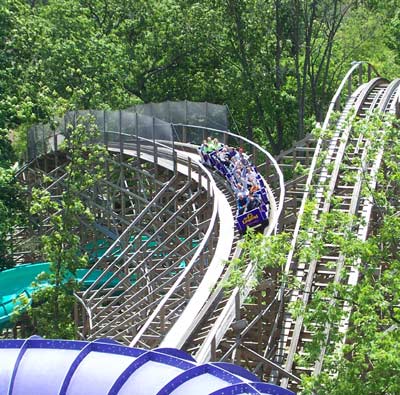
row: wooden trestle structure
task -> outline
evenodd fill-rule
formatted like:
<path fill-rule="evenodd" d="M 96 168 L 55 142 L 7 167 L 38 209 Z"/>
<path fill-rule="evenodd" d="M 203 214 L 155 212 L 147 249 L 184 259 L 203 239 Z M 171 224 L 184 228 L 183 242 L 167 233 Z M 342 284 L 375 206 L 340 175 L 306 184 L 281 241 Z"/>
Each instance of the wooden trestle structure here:
<path fill-rule="evenodd" d="M 342 279 L 340 275 L 344 256 L 333 246 L 325 246 L 329 253 L 314 262 L 298 262 L 294 255 L 301 226 L 300 220 L 312 185 L 316 191 L 317 204 L 313 214 L 314 222 L 330 210 L 329 195 L 342 196 L 341 209 L 365 220 L 358 230 L 358 237 L 364 240 L 367 236 L 372 207 L 368 199 L 360 198 L 361 175 L 352 183 L 341 176 L 351 157 L 360 156 L 363 168 L 356 169 L 359 175 L 366 169 L 374 176 L 380 163 L 381 153 L 377 153 L 372 163 L 365 163 L 368 143 L 362 136 L 354 140 L 348 117 L 364 117 L 373 109 L 394 113 L 399 99 L 400 79 L 391 83 L 377 76 L 371 65 L 359 62 L 354 64 L 344 79 L 332 101 L 322 129 L 334 129 L 333 135 L 327 140 L 307 136 L 276 158 L 251 141 L 228 132 L 196 125 L 174 125 L 175 138 L 171 141 L 154 138 L 148 139 L 138 133 L 131 135 L 104 129 L 103 140 L 111 154 L 105 165 L 107 177 L 80 197 L 94 213 L 95 223 L 82 223 L 80 234 L 83 243 L 93 245 L 99 252 L 88 273 L 101 268 L 103 274 L 90 287 L 76 295 L 75 319 L 82 339 L 110 337 L 128 345 L 149 348 L 158 347 L 180 347 L 193 354 L 200 363 L 214 359 L 238 363 L 255 372 L 263 379 L 293 389 L 297 388 L 299 374 L 306 369 L 294 363 L 294 355 L 300 352 L 313 335 L 303 327 L 302 317 L 293 320 L 286 307 L 292 300 L 301 300 L 306 306 L 315 290 Z M 292 246 L 284 271 L 293 275 L 303 285 L 295 293 L 278 284 L 278 271 L 269 271 L 257 289 L 251 289 L 253 266 L 249 261 L 246 273 L 247 287 L 228 291 L 221 286 L 230 273 L 226 261 L 241 255 L 239 236 L 234 229 L 235 199 L 225 181 L 200 163 L 196 148 L 206 136 L 212 136 L 227 144 L 244 147 L 269 186 L 271 209 L 270 225 L 265 231 L 266 236 L 284 230 L 292 235 Z M 61 193 L 68 159 L 57 148 L 61 136 L 54 133 L 45 138 L 44 149 L 34 155 L 21 174 L 21 179 L 30 186 L 40 184 L 44 174 L 53 180 L 48 189 L 54 197 Z M 40 260 L 37 250 L 38 236 L 52 231 L 45 220 L 33 228 L 20 230 L 15 236 L 15 255 L 19 262 L 34 262 Z M 357 268 L 352 268 L 348 281 L 357 282 Z M 334 124 L 331 117 L 335 110 L 341 113 L 339 121 Z M 302 164 L 303 174 L 298 177 L 293 169 Z M 319 363 L 309 372 L 318 374 L 322 367 Z M 250 294 L 252 303 L 245 303 Z"/>

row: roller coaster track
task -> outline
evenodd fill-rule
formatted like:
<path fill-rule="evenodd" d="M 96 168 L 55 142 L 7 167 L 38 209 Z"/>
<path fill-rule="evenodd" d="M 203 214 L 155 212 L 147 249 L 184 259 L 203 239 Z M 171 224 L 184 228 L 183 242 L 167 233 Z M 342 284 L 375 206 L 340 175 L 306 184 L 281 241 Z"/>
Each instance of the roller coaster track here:
<path fill-rule="evenodd" d="M 98 220 L 94 223 L 91 237 L 86 236 L 87 240 L 105 239 L 107 248 L 92 266 L 86 277 L 99 268 L 103 273 L 87 290 L 77 293 L 76 319 L 81 337 L 91 339 L 108 336 L 128 344 L 149 348 L 159 345 L 167 335 L 162 345 L 173 342 L 183 344 L 193 331 L 192 322 L 200 322 L 211 313 L 204 307 L 209 305 L 214 288 L 221 294 L 221 284 L 229 273 L 227 261 L 241 253 L 234 224 L 235 206 L 233 194 L 222 179 L 213 174 L 200 163 L 196 148 L 205 136 L 210 135 L 235 146 L 246 145 L 268 185 L 268 193 L 271 204 L 271 218 L 266 233 L 270 234 L 276 230 L 284 196 L 283 179 L 278 166 L 270 154 L 245 138 L 205 127 L 197 133 L 199 142 L 195 144 L 186 142 L 185 135 L 197 125 L 185 125 L 179 142 L 151 141 L 146 138 L 108 131 L 101 137 L 113 155 L 106 167 L 114 167 L 96 188 L 85 192 L 81 197 L 96 214 Z M 39 179 L 43 173 L 53 182 L 47 187 L 55 198 L 64 187 L 65 163 L 58 156 L 57 146 L 63 138 L 62 130 L 39 139 L 42 149 L 33 169 L 25 169 L 25 179 Z M 250 288 L 241 293 L 241 302 L 235 295 L 224 299 L 228 302 L 226 310 L 231 317 L 224 321 L 227 329 Z M 151 179 L 151 186 L 132 185 L 131 178 Z M 140 168 L 144 162 L 154 166 L 152 175 Z M 141 191 L 153 188 L 153 193 L 143 197 Z M 250 284 L 253 269 L 249 266 L 248 279 Z M 214 340 L 206 345 L 209 354 Z M 134 176 L 119 175 L 130 170 Z M 120 200 L 118 211 L 114 203 Z"/>
<path fill-rule="evenodd" d="M 345 152 L 348 159 L 361 152 L 362 161 L 365 160 L 365 141 L 351 141 L 350 136 L 351 127 L 346 121 L 348 117 L 350 108 L 354 108 L 357 115 L 365 116 L 366 112 L 372 110 L 376 107 L 385 91 L 387 85 L 384 80 L 378 78 L 373 80 L 365 87 L 361 87 L 353 94 L 339 120 L 337 128 L 333 137 L 330 141 L 328 149 L 328 154 L 325 160 L 317 183 L 316 202 L 313 214 L 313 222 L 318 223 L 322 214 L 329 212 L 331 208 L 331 198 L 335 196 L 343 199 L 339 209 L 355 215 L 358 208 L 358 204 L 361 182 L 358 182 L 354 185 L 344 183 L 340 178 L 340 172 L 344 170 L 343 164 L 348 169 L 348 165 L 344 159 Z M 308 303 L 314 290 L 322 288 L 332 281 L 339 281 L 343 258 L 334 245 L 324 245 L 325 255 L 319 259 L 315 259 L 307 264 L 297 261 L 291 257 L 288 266 L 292 270 L 294 269 L 296 279 L 305 286 L 298 291 L 292 293 L 288 303 L 301 299 L 304 306 Z M 281 348 L 287 352 L 285 368 L 291 372 L 295 354 L 304 347 L 304 343 L 310 337 L 303 325 L 303 317 L 301 316 L 294 321 L 289 314 L 284 317 Z M 327 263 L 337 261 L 336 270 L 330 269 Z M 283 381 L 286 386 L 289 379 L 286 377 Z M 329 187 L 325 188 L 327 181 L 329 181 Z M 328 168 L 333 165 L 333 170 Z"/>
<path fill-rule="evenodd" d="M 356 116 L 365 117 L 374 109 L 393 113 L 399 100 L 400 79 L 391 83 L 379 77 L 372 78 L 373 68 L 358 61 L 347 73 L 331 103 L 322 130 L 333 129 L 333 135 L 327 140 L 317 139 L 310 135 L 274 159 L 268 152 L 249 140 L 226 131 L 187 124 L 175 125 L 179 138 L 172 142 L 135 136 L 104 130 L 102 139 L 112 155 L 107 166 L 109 177 L 82 197 L 96 213 L 96 223 L 87 225 L 87 240 L 106 239 L 105 249 L 90 270 L 102 269 L 104 273 L 87 289 L 77 294 L 75 317 L 82 338 L 91 340 L 107 336 L 133 346 L 148 348 L 157 346 L 182 348 L 193 354 L 200 363 L 218 359 L 242 363 L 264 377 L 285 387 L 296 388 L 299 373 L 306 371 L 318 374 L 322 367 L 324 349 L 318 362 L 311 370 L 293 363 L 295 354 L 300 352 L 313 335 L 304 328 L 302 317 L 292 318 L 287 308 L 290 301 L 299 300 L 306 306 L 314 291 L 341 279 L 344 256 L 332 245 L 325 245 L 326 255 L 307 264 L 298 260 L 294 252 L 298 246 L 302 217 L 313 185 L 316 203 L 312 216 L 316 224 L 331 208 L 331 196 L 342 197 L 340 209 L 363 219 L 356 233 L 362 241 L 367 237 L 372 205 L 370 199 L 360 197 L 363 171 L 372 174 L 370 188 L 375 189 L 375 177 L 382 155 L 382 150 L 377 153 L 372 163 L 367 159 L 369 141 L 363 136 L 352 138 L 351 120 Z M 259 304 L 251 307 L 245 302 L 252 289 L 255 266 L 249 261 L 245 274 L 246 286 L 228 291 L 222 286 L 231 273 L 226 261 L 242 254 L 238 235 L 234 230 L 234 197 L 224 181 L 200 163 L 196 148 L 206 136 L 214 136 L 226 144 L 245 147 L 269 187 L 268 193 L 271 204 L 270 224 L 264 234 L 271 235 L 282 230 L 292 234 L 292 247 L 283 270 L 286 274 L 292 273 L 301 285 L 296 291 L 288 291 L 284 285 L 276 288 L 278 272 L 268 272 L 258 288 Z M 57 147 L 62 138 L 56 134 L 46 137 L 45 147 L 22 173 L 30 183 L 42 172 L 53 179 L 50 189 L 56 195 L 62 190 L 67 158 L 60 157 Z M 282 171 L 291 170 L 300 162 L 308 172 L 284 183 Z M 356 173 L 355 182 L 348 182 L 341 176 L 346 168 Z M 357 281 L 357 267 L 352 267 L 348 277 L 350 284 Z M 360 156 L 360 166 L 355 168 L 351 159 Z M 333 121 L 334 110 L 341 112 L 338 121 Z M 343 320 L 342 329 L 346 330 L 349 321 Z M 327 338 L 330 328 L 326 326 Z"/>
<path fill-rule="evenodd" d="M 399 101 L 400 80 L 396 80 L 389 84 L 386 80 L 378 77 L 371 79 L 372 67 L 356 62 L 343 80 L 332 102 L 323 126 L 323 130 L 333 129 L 333 135 L 327 140 L 307 138 L 295 145 L 293 149 L 281 154 L 278 160 L 281 165 L 286 166 L 289 159 L 296 163 L 298 157 L 303 165 L 308 167 L 308 174 L 300 176 L 286 183 L 285 209 L 280 226 L 292 235 L 292 245 L 284 271 L 288 275 L 292 275 L 299 284 L 296 290 L 286 289 L 286 284 L 275 290 L 273 286 L 261 288 L 255 294 L 262 303 L 254 310 L 254 306 L 249 305 L 242 310 L 242 327 L 230 333 L 230 339 L 226 338 L 221 360 L 239 361 L 244 365 L 260 374 L 264 374 L 264 378 L 296 390 L 300 374 L 305 372 L 317 374 L 321 371 L 325 349 L 322 350 L 319 361 L 311 368 L 294 364 L 294 356 L 303 352 L 305 344 L 311 341 L 313 334 L 303 326 L 303 316 L 293 319 L 288 308 L 291 302 L 300 301 L 305 307 L 312 298 L 313 292 L 324 287 L 333 282 L 346 281 L 350 284 L 356 284 L 358 276 L 357 266 L 351 267 L 347 274 L 343 274 L 344 255 L 333 245 L 323 245 L 323 256 L 310 262 L 300 261 L 295 252 L 301 246 L 307 248 L 309 241 L 300 240 L 299 235 L 302 228 L 302 216 L 313 191 L 314 206 L 311 223 L 318 224 L 323 215 L 333 210 L 332 197 L 339 198 L 341 203 L 333 209 L 356 216 L 361 221 L 356 232 L 361 241 L 367 238 L 372 208 L 372 200 L 368 197 L 361 197 L 361 189 L 364 179 L 363 174 L 369 173 L 371 181 L 368 186 L 371 191 L 376 187 L 375 177 L 380 164 L 383 147 L 378 151 L 372 160 L 368 155 L 371 142 L 362 135 L 353 138 L 351 121 L 356 117 L 368 117 L 371 111 L 377 110 L 394 113 Z M 349 307 L 344 303 L 343 308 L 347 313 L 347 318 L 341 324 L 341 330 L 345 332 L 347 327 L 350 313 Z M 368 75 L 367 82 L 361 84 L 361 71 L 364 66 L 368 66 Z M 344 176 L 346 169 L 356 174 L 353 181 L 347 180 Z M 333 110 L 340 110 L 340 116 L 337 122 L 332 121 Z M 352 91 L 352 77 L 359 80 L 358 88 Z M 308 229 L 310 241 L 315 235 L 314 227 Z M 345 86 L 349 87 L 346 100 L 343 100 Z M 325 329 L 328 340 L 330 327 L 327 325 Z M 274 282 L 274 273 L 266 273 Z M 352 160 L 360 157 L 358 166 Z M 267 297 L 260 296 L 267 291 Z M 293 224 L 293 217 L 298 220 Z M 309 152 L 313 153 L 311 161 Z"/>
<path fill-rule="evenodd" d="M 375 177 L 382 155 L 382 148 L 372 160 L 367 157 L 371 143 L 362 135 L 352 138 L 351 120 L 356 116 L 361 117 L 368 117 L 371 112 L 377 109 L 387 112 L 394 110 L 394 104 L 399 88 L 399 79 L 390 84 L 385 80 L 378 77 L 358 87 L 350 98 L 341 114 L 333 136 L 330 140 L 327 149 L 327 153 L 321 170 L 315 179 L 315 174 L 310 173 L 314 180 L 315 196 L 315 206 L 312 221 L 318 223 L 322 215 L 332 210 L 332 197 L 341 199 L 339 206 L 334 209 L 352 215 L 361 220 L 357 233 L 358 237 L 362 240 L 366 240 L 372 205 L 372 200 L 361 195 L 361 189 L 364 179 L 363 174 L 368 172 L 373 180 L 368 187 L 373 190 L 376 184 Z M 301 285 L 299 290 L 292 293 L 288 301 L 289 303 L 300 299 L 305 307 L 309 303 L 315 290 L 322 289 L 332 282 L 339 282 L 348 276 L 348 283 L 354 286 L 357 282 L 358 274 L 357 266 L 350 267 L 348 274 L 343 274 L 344 264 L 344 256 L 335 245 L 328 244 L 323 245 L 324 255 L 307 263 L 301 262 L 293 256 L 293 252 L 298 245 L 298 231 L 293 238 L 292 243 L 293 247 L 287 261 L 286 271 L 293 271 L 295 277 Z M 303 351 L 306 342 L 311 341 L 312 335 L 303 325 L 303 317 L 299 316 L 296 320 L 292 319 L 290 314 L 286 313 L 283 319 L 279 348 L 276 354 L 287 371 L 298 374 L 306 369 L 301 366 L 294 366 L 294 355 Z M 313 370 L 314 375 L 321 371 L 324 349 L 319 360 Z M 344 177 L 344 173 L 349 170 L 356 173 L 355 181 L 349 181 Z M 282 379 L 281 384 L 286 388 L 290 380 L 288 376 Z M 360 158 L 360 165 L 355 166 L 353 160 L 356 156 Z M 341 329 L 345 332 L 348 324 L 348 320 L 344 321 Z M 329 326 L 326 326 L 326 338 L 329 339 Z M 301 227 L 301 214 L 296 229 Z M 311 228 L 310 239 L 314 236 Z M 302 248 L 307 248 L 307 244 Z"/>

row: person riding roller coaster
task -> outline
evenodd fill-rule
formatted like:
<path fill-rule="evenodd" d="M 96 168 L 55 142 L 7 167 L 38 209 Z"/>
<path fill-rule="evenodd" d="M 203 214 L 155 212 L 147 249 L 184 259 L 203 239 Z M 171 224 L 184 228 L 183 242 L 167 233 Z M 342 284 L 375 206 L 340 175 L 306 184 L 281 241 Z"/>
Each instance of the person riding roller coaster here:
<path fill-rule="evenodd" d="M 208 137 L 199 148 L 199 153 L 201 157 L 202 163 L 216 170 L 226 178 L 235 194 L 237 205 L 236 224 L 241 234 L 244 233 L 247 227 L 256 227 L 263 231 L 268 224 L 269 202 L 264 181 L 254 165 L 250 161 L 249 157 L 240 146 L 237 150 L 233 147 L 229 147 L 221 143 L 216 138 Z"/>

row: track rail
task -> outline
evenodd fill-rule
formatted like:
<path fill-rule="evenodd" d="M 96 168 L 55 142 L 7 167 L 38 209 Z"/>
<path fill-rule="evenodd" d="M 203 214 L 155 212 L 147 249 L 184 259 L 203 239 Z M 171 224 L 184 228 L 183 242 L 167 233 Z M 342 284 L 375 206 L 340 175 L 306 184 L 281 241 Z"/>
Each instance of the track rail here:
<path fill-rule="evenodd" d="M 351 199 L 349 210 L 349 214 L 354 216 L 358 215 L 361 219 L 355 231 L 359 240 L 364 241 L 367 239 L 373 204 L 373 200 L 372 196 L 367 196 L 360 199 L 361 190 L 365 177 L 365 173 L 369 173 L 369 180 L 368 187 L 369 191 L 374 191 L 377 183 L 376 177 L 381 163 L 384 149 L 382 144 L 372 160 L 367 158 L 368 151 L 372 142 L 361 135 L 357 142 L 364 145 L 361 153 L 359 149 L 356 154 L 361 155 L 361 165 L 357 172 L 357 179 Z M 399 93 L 400 79 L 397 79 L 389 84 L 380 98 L 377 108 L 379 111 L 394 114 L 395 110 L 395 101 L 396 97 Z M 356 285 L 358 280 L 359 275 L 358 266 L 362 263 L 358 260 L 357 264 L 351 267 L 347 282 L 350 285 Z M 334 281 L 336 283 L 340 282 L 343 276 L 342 273 L 345 257 L 343 253 L 340 253 L 338 259 Z M 345 302 L 343 308 L 348 313 L 342 321 L 340 325 L 340 330 L 345 334 L 348 328 L 351 310 Z M 319 375 L 322 369 L 323 361 L 326 350 L 326 346 L 324 346 L 316 363 L 313 370 L 314 375 Z M 325 328 L 326 339 L 329 339 L 329 334 L 331 326 L 327 324 Z M 329 300 L 330 305 L 335 304 L 335 301 Z M 359 114 L 368 117 L 368 114 Z"/>
<path fill-rule="evenodd" d="M 315 196 L 316 200 L 313 216 L 313 222 L 318 223 L 322 215 L 330 211 L 331 207 L 331 200 L 334 194 L 340 194 L 345 199 L 341 209 L 355 215 L 355 205 L 351 204 L 350 210 L 346 209 L 349 198 L 352 203 L 358 199 L 361 184 L 349 185 L 345 195 L 343 190 L 338 187 L 339 174 L 342 168 L 345 151 L 353 147 L 349 142 L 351 127 L 346 121 L 349 113 L 345 110 L 342 114 L 335 134 L 329 145 L 327 157 L 317 184 L 318 186 Z M 304 285 L 301 290 L 293 292 L 289 303 L 301 299 L 304 306 L 309 303 L 313 290 L 323 287 L 333 281 L 339 281 L 338 271 L 330 271 L 322 261 L 318 259 L 313 260 L 309 263 L 300 262 L 293 259 L 289 264 L 294 273 L 295 278 Z M 309 334 L 304 329 L 302 315 L 294 320 L 288 314 L 284 320 L 283 325 L 282 344 L 284 349 L 289 348 L 284 363 L 286 370 L 292 371 L 293 363 L 295 354 L 303 348 Z M 367 109 L 374 110 L 379 97 L 384 93 L 386 86 L 382 87 L 383 79 L 374 79 L 364 88 L 357 90 L 351 101 L 356 113 L 364 111 L 363 106 L 369 100 L 373 101 Z M 335 249 L 325 244 L 324 249 L 332 251 L 321 258 L 337 261 L 338 269 L 341 265 Z M 287 386 L 288 378 L 283 378 L 283 385 Z M 333 168 L 331 172 L 327 169 L 333 163 Z M 315 235 L 311 229 L 310 239 Z M 325 186 L 329 179 L 328 189 Z M 304 248 L 307 248 L 307 243 Z"/>
<path fill-rule="evenodd" d="M 203 336 L 202 351 L 207 355 L 203 356 L 198 346 L 196 354 L 192 348 L 191 352 L 204 361 L 210 359 L 216 344 L 222 339 L 235 317 L 235 313 L 239 308 L 250 291 L 254 268 L 250 263 L 247 274 L 247 287 L 243 290 L 235 289 L 229 298 L 222 297 L 223 291 L 221 285 L 230 272 L 221 263 L 205 274 L 197 292 L 193 296 L 179 318 L 161 343 L 162 347 L 182 347 L 188 339 L 198 335 L 202 330 L 201 323 L 214 321 L 214 331 L 210 330 L 207 336 Z M 256 144 L 247 139 L 229 132 L 208 128 L 201 128 L 201 133 L 197 133 L 199 140 L 198 145 L 188 144 L 181 136 L 182 143 L 176 145 L 176 149 L 185 149 L 190 154 L 197 153 L 197 147 L 205 136 L 212 135 L 227 143 L 237 146 L 247 144 L 248 152 L 252 152 L 253 158 L 258 164 L 258 168 L 262 175 L 264 169 L 268 169 L 268 173 L 263 174 L 268 181 L 271 186 L 274 179 L 279 187 L 276 191 L 269 188 L 268 193 L 271 203 L 271 215 L 270 224 L 266 231 L 267 235 L 276 230 L 281 211 L 284 194 L 284 187 L 282 173 L 271 155 Z M 222 213 L 232 210 L 231 206 L 227 207 L 225 203 L 219 205 L 219 211 L 223 218 L 224 226 L 220 235 L 230 231 L 231 225 L 226 221 L 227 217 Z M 149 326 L 151 321 L 157 319 L 155 312 L 144 327 L 131 343 L 132 346 L 138 343 Z M 236 250 L 231 253 L 231 257 L 238 257 L 241 253 L 241 249 L 236 243 Z M 209 306 L 215 306 L 216 299 L 225 303 L 219 305 L 216 311 L 211 312 Z M 194 126 L 180 125 L 185 127 L 186 131 Z M 226 199 L 229 199 L 229 192 L 225 190 Z M 212 291 L 217 285 L 217 292 Z M 220 204 L 223 199 L 219 199 Z"/>
<path fill-rule="evenodd" d="M 242 289 L 238 287 L 229 292 L 223 289 L 223 284 L 230 274 L 229 267 L 220 277 L 216 290 L 211 293 L 211 289 L 203 290 L 208 296 L 197 314 L 190 314 L 190 319 L 186 321 L 186 325 L 182 326 L 179 320 L 161 345 L 163 346 L 182 347 L 195 355 L 197 359 L 205 362 L 216 358 L 216 350 L 219 344 L 234 321 L 239 319 L 238 314 L 242 305 L 252 288 L 255 266 L 249 261 L 245 274 L 246 284 Z M 271 203 L 271 212 L 270 223 L 264 232 L 267 236 L 275 232 L 283 209 L 284 195 L 284 184 L 282 172 L 274 158 L 265 150 L 258 145 L 244 137 L 229 132 L 208 128 L 201 128 L 201 132 L 196 145 L 200 145 L 203 139 L 210 134 L 229 145 L 245 147 L 246 151 L 252 153 L 252 162 L 256 164 L 259 171 L 266 181 L 268 186 L 268 193 Z M 239 242 L 232 257 L 239 257 L 242 252 Z M 184 128 L 184 135 L 188 135 L 187 131 L 196 126 L 190 125 L 178 125 Z"/>
<path fill-rule="evenodd" d="M 279 331 L 282 326 L 282 313 L 288 294 L 284 284 L 274 297 L 267 295 L 266 304 L 261 306 L 253 317 L 246 309 L 242 313 L 237 309 L 234 314 L 235 327 L 224 340 L 225 345 L 223 355 L 219 354 L 222 361 L 230 360 L 236 362 L 242 359 L 243 364 L 256 371 L 262 366 L 271 374 L 271 379 L 276 381 L 278 377 L 288 377 L 295 382 L 300 380 L 284 366 L 283 361 L 284 349 L 279 341 Z M 298 153 L 302 164 L 309 168 L 308 176 L 301 176 L 285 184 L 291 196 L 285 200 L 286 210 L 282 211 L 281 217 L 286 231 L 292 233 L 292 248 L 284 272 L 289 273 L 294 250 L 300 229 L 300 224 L 299 220 L 293 228 L 291 222 L 293 217 L 301 217 L 311 190 L 311 184 L 315 184 L 316 179 L 322 172 L 317 160 L 324 150 L 329 148 L 321 137 L 315 144 L 313 137 L 308 137 L 304 143 L 306 147 L 297 144 L 294 148 L 281 154 L 278 159 L 281 165 L 285 163 L 285 158 L 293 153 L 293 168 L 296 164 Z M 331 103 L 323 126 L 324 130 L 335 127 L 332 117 L 333 113 L 338 110 L 349 111 L 361 93 L 361 88 L 353 92 L 355 79 L 360 84 L 364 76 L 370 79 L 374 70 L 371 66 L 362 62 L 357 62 L 352 67 L 343 80 Z M 275 274 L 269 273 L 264 285 L 262 286 L 263 292 L 273 290 Z M 210 347 L 215 356 L 216 345 L 211 342 Z M 346 97 L 351 98 L 345 107 L 341 104 L 346 101 Z M 331 152 L 335 153 L 336 149 L 332 143 Z M 312 161 L 309 157 L 309 153 L 313 154 Z M 336 135 L 336 145 L 340 139 Z M 213 327 L 218 328 L 220 321 Z M 303 199 L 299 205 L 299 197 Z M 262 347 L 267 347 L 261 353 Z M 209 331 L 210 327 L 204 329 Z M 367 73 L 363 73 L 366 68 Z M 239 354 L 243 354 L 242 358 Z"/>
<path fill-rule="evenodd" d="M 378 152 L 372 163 L 367 158 L 370 142 L 362 135 L 354 139 L 351 135 L 351 119 L 356 116 L 363 117 L 368 117 L 370 112 L 376 109 L 387 111 L 394 107 L 395 97 L 400 83 L 396 81 L 389 85 L 387 81 L 381 78 L 376 78 L 361 86 L 356 90 L 347 103 L 342 113 L 333 136 L 329 142 L 323 168 L 316 181 L 312 168 L 309 174 L 309 185 L 315 184 L 315 208 L 313 212 L 313 222 L 318 223 L 320 216 L 332 210 L 331 200 L 333 196 L 341 198 L 341 205 L 336 209 L 356 216 L 362 220 L 358 230 L 358 238 L 365 240 L 372 207 L 371 200 L 367 198 L 361 198 L 361 188 L 365 171 L 370 173 L 372 181 L 369 187 L 373 189 L 376 183 L 374 177 L 379 167 L 382 151 Z M 292 249 L 287 261 L 286 271 L 293 270 L 296 278 L 302 285 L 298 291 L 294 291 L 289 298 L 289 302 L 300 299 L 305 307 L 311 299 L 313 291 L 324 287 L 329 283 L 342 281 L 343 275 L 342 271 L 344 259 L 343 254 L 333 245 L 324 245 L 324 255 L 320 258 L 307 263 L 299 261 L 293 254 L 297 246 L 297 239 L 301 225 L 301 217 L 297 223 L 292 242 Z M 298 375 L 306 371 L 318 374 L 321 370 L 325 348 L 323 349 L 319 359 L 313 369 L 294 365 L 294 357 L 297 353 L 301 353 L 306 343 L 310 341 L 312 334 L 304 328 L 302 315 L 294 321 L 287 312 L 283 318 L 281 338 L 275 360 L 288 372 Z M 353 284 L 357 283 L 358 273 L 357 266 L 353 266 L 348 273 L 348 283 Z M 355 182 L 346 182 L 342 175 L 347 169 L 356 172 Z M 282 387 L 294 386 L 293 381 L 287 376 L 281 379 Z M 354 169 L 353 157 L 361 157 L 360 165 Z M 308 192 L 305 193 L 301 213 L 308 198 Z M 342 322 L 342 330 L 346 331 L 348 319 Z M 329 339 L 329 328 L 328 324 L 325 329 L 326 338 Z M 310 241 L 314 237 L 313 229 L 309 229 L 310 235 Z M 336 270 L 330 267 L 335 263 Z M 275 371 L 276 377 L 280 374 Z M 302 248 L 307 248 L 307 243 Z M 324 128 L 328 125 L 326 121 Z"/>
<path fill-rule="evenodd" d="M 103 274 L 112 273 L 106 283 L 99 287 L 93 286 L 83 293 L 82 298 L 91 309 L 92 322 L 90 329 L 90 338 L 96 338 L 100 336 L 111 336 L 132 344 L 138 343 L 146 347 L 156 346 L 180 314 L 182 310 L 197 288 L 204 271 L 212 267 L 212 261 L 208 267 L 199 263 L 207 256 L 212 256 L 224 246 L 218 257 L 223 260 L 230 251 L 231 239 L 213 240 L 218 222 L 217 198 L 218 192 L 207 170 L 200 165 L 192 162 L 190 158 L 175 157 L 168 158 L 169 147 L 163 147 L 162 166 L 172 169 L 176 167 L 177 171 L 187 178 L 171 197 L 165 206 L 160 205 L 160 199 L 171 186 L 175 184 L 175 176 L 168 183 L 135 219 L 91 269 L 103 267 Z M 201 216 L 203 225 L 192 230 L 190 236 L 178 242 L 167 255 L 154 261 L 155 257 L 161 252 L 163 247 L 168 249 L 171 242 L 187 227 L 194 223 L 198 223 Z M 139 154 L 134 146 L 131 150 L 127 144 L 123 152 L 129 156 L 140 155 L 142 160 L 151 161 L 155 158 L 142 147 Z M 137 279 L 116 296 L 117 287 L 106 286 L 120 274 L 120 282 L 129 283 L 129 279 L 135 274 Z M 149 246 L 152 241 L 160 240 L 155 248 L 148 249 L 142 244 L 133 251 L 132 247 L 146 234 L 150 235 L 145 245 Z M 105 263 L 112 252 L 125 239 L 125 249 L 110 262 Z M 182 249 L 189 242 L 193 243 L 196 238 L 200 238 L 199 244 L 196 248 Z M 170 224 L 176 224 L 178 214 L 183 218 L 172 233 L 168 235 Z M 141 230 L 135 233 L 134 239 L 126 242 L 127 237 L 137 225 Z M 165 217 L 166 209 L 175 207 L 170 216 Z M 159 223 L 159 218 L 165 218 L 164 223 Z M 180 261 L 186 264 L 180 269 Z M 103 303 L 108 299 L 107 307 Z M 156 231 L 153 224 L 158 224 Z M 197 187 L 193 188 L 193 181 Z M 211 203 L 211 213 L 209 209 Z"/>

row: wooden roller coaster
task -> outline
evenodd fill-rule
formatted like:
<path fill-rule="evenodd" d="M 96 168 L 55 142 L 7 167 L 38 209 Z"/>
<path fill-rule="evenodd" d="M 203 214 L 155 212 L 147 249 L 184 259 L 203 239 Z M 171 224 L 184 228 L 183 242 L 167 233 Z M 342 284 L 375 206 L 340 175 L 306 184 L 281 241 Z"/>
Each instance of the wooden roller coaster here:
<path fill-rule="evenodd" d="M 107 112 L 92 112 L 100 124 L 101 139 L 111 153 L 105 164 L 107 177 L 81 196 L 93 213 L 96 220 L 91 224 L 82 223 L 81 238 L 83 243 L 93 245 L 94 258 L 87 276 L 99 268 L 103 273 L 85 290 L 76 294 L 75 318 L 81 339 L 113 338 L 128 345 L 149 348 L 160 346 L 182 348 L 191 353 L 201 364 L 210 360 L 232 361 L 244 365 L 265 379 L 291 389 L 297 390 L 300 372 L 319 374 L 324 356 L 324 350 L 313 368 L 296 365 L 294 357 L 314 335 L 304 327 L 303 317 L 292 318 L 287 305 L 296 300 L 307 306 L 315 289 L 321 289 L 331 283 L 343 281 L 343 254 L 333 245 L 324 245 L 324 255 L 309 262 L 302 261 L 295 252 L 299 247 L 299 234 L 303 230 L 302 217 L 312 192 L 315 203 L 311 218 L 316 225 L 332 208 L 331 197 L 340 197 L 340 210 L 362 219 L 356 233 L 360 240 L 366 240 L 372 211 L 372 201 L 360 195 L 364 172 L 370 173 L 370 188 L 375 189 L 375 178 L 382 156 L 382 150 L 378 150 L 372 159 L 368 154 L 370 143 L 364 135 L 353 137 L 351 120 L 356 117 L 368 117 L 372 110 L 395 113 L 399 102 L 400 80 L 390 82 L 378 76 L 371 65 L 358 61 L 351 68 L 343 80 L 329 107 L 322 131 L 333 130 L 329 138 L 317 138 L 309 135 L 275 158 L 252 141 L 227 131 L 191 122 L 177 122 L 170 118 L 165 122 L 150 116 L 115 111 L 114 123 L 106 122 Z M 269 225 L 263 233 L 268 236 L 284 230 L 291 235 L 292 241 L 284 272 L 293 276 L 300 285 L 294 292 L 277 281 L 278 271 L 269 270 L 257 289 L 252 289 L 255 268 L 251 260 L 246 267 L 244 287 L 227 290 L 222 286 L 231 273 L 227 261 L 241 256 L 240 236 L 234 226 L 236 208 L 234 194 L 222 177 L 202 164 L 197 153 L 197 148 L 207 136 L 212 136 L 229 145 L 244 147 L 266 183 L 270 208 Z M 76 113 L 65 118 L 59 128 L 45 134 L 34 128 L 30 134 L 30 163 L 21 170 L 20 178 L 30 186 L 40 183 L 44 174 L 53 181 L 48 189 L 54 197 L 59 195 L 64 187 L 65 167 L 69 159 L 57 148 L 65 136 L 67 122 L 76 122 Z M 47 220 L 32 229 L 20 229 L 15 236 L 15 257 L 20 263 L 40 261 L 40 256 L 36 249 L 38 236 L 52 231 Z M 357 282 L 358 272 L 355 266 L 350 268 L 345 280 L 352 284 Z M 140 124 L 152 125 L 152 134 L 142 134 Z M 352 181 L 342 176 L 349 168 L 357 174 Z M 304 171 L 297 177 L 294 170 L 300 163 Z M 353 157 L 359 157 L 359 166 L 354 168 Z M 333 119 L 334 112 L 341 113 L 337 121 Z M 308 228 L 309 238 L 313 238 L 313 229 Z M 251 293 L 253 303 L 245 302 Z M 346 320 L 342 323 L 344 332 L 348 324 Z M 330 328 L 327 324 L 325 330 L 328 338 Z M 187 112 L 188 102 L 181 102 Z M 164 132 L 157 137 L 156 129 Z"/>

